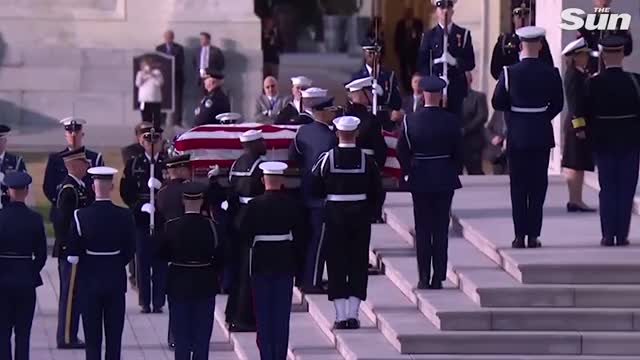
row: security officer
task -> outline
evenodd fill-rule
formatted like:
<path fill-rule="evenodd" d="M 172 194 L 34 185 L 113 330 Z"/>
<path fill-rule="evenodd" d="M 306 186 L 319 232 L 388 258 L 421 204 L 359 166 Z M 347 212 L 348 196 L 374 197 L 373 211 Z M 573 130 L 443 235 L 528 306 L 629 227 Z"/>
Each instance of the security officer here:
<path fill-rule="evenodd" d="M 360 121 L 357 117 L 346 116 L 335 119 L 334 123 L 338 131 L 339 144 L 321 156 L 313 168 L 315 194 L 326 198 L 326 233 L 327 245 L 326 249 L 329 280 L 328 298 L 334 302 L 336 314 L 335 329 L 357 329 L 361 326 L 358 318 L 360 302 L 366 300 L 368 275 L 368 252 L 371 234 L 371 213 L 382 195 L 382 183 L 379 170 L 373 158 L 356 146 L 357 132 Z"/>
<path fill-rule="evenodd" d="M 475 58 L 471 34 L 469 30 L 461 27 L 451 21 L 457 0 L 432 0 L 436 8 L 438 23 L 434 28 L 424 33 L 420 47 L 417 63 L 418 71 L 426 75 L 444 76 L 444 66 L 447 66 L 447 82 L 446 95 L 443 100 L 446 104 L 446 109 L 461 117 L 462 105 L 468 91 L 467 73 L 472 71 L 475 67 Z M 447 52 L 445 55 L 443 45 L 445 34 L 445 23 L 447 28 Z"/>
<path fill-rule="evenodd" d="M 224 80 L 224 76 L 222 73 L 212 69 L 206 69 L 204 77 L 204 85 L 206 93 L 198 106 L 194 111 L 195 115 L 194 126 L 197 126 L 209 124 L 217 124 L 221 123 L 215 119 L 217 115 L 230 112 L 230 102 L 228 97 L 224 92 L 222 87 Z"/>
<path fill-rule="evenodd" d="M 162 257 L 170 263 L 167 287 L 173 329 L 175 336 L 175 360 L 197 359 L 208 359 L 209 345 L 213 327 L 215 303 L 215 297 L 219 288 L 218 281 L 218 273 L 222 268 L 224 259 L 221 250 L 221 241 L 218 237 L 215 222 L 201 214 L 206 185 L 195 182 L 183 183 L 184 215 L 168 221 L 165 228 L 161 250 Z"/>
<path fill-rule="evenodd" d="M 404 122 L 404 128 L 398 140 L 397 152 L 404 176 L 408 177 L 408 185 L 412 195 L 414 207 L 416 251 L 419 279 L 417 289 L 442 289 L 442 283 L 446 278 L 447 254 L 450 211 L 454 190 L 462 188 L 458 176 L 458 169 L 463 160 L 462 135 L 460 128 L 460 119 L 439 106 L 446 82 L 442 79 L 432 75 L 422 80 L 420 86 L 424 93 L 426 107 L 407 117 Z M 433 265 L 433 277 L 430 276 Z"/>
<path fill-rule="evenodd" d="M 393 130 L 395 127 L 395 122 L 400 121 L 403 116 L 401 112 L 402 104 L 402 99 L 399 92 L 397 79 L 394 71 L 390 71 L 384 68 L 380 62 L 380 53 L 382 48 L 375 40 L 371 39 L 364 42 L 362 46 L 364 57 L 364 62 L 361 68 L 350 77 L 352 81 L 358 79 L 369 77 L 375 77 L 378 84 L 382 87 L 382 91 L 377 94 L 377 117 L 383 127 L 388 130 Z"/>
<path fill-rule="evenodd" d="M 161 139 L 162 129 L 154 129 L 144 135 L 143 145 L 145 149 L 144 153 L 128 160 L 125 166 L 124 173 L 120 183 L 120 194 L 122 199 L 133 212 L 136 223 L 138 236 L 136 245 L 137 283 L 139 291 L 139 297 L 142 313 L 152 313 L 151 304 L 155 313 L 162 313 L 162 309 L 165 304 L 165 290 L 167 263 L 157 256 L 158 245 L 157 232 L 164 223 L 161 212 L 155 211 L 157 204 L 149 204 L 151 191 L 157 192 L 160 188 L 163 175 L 165 157 L 161 150 Z M 154 229 L 150 229 L 150 213 L 154 212 Z M 151 174 L 151 165 L 153 161 L 155 173 Z"/>
<path fill-rule="evenodd" d="M 498 79 L 505 66 L 513 65 L 519 61 L 520 41 L 515 31 L 520 28 L 530 26 L 532 21 L 532 13 L 530 7 L 529 8 L 524 0 L 520 5 L 515 6 L 512 11 L 512 19 L 514 28 L 514 32 L 504 33 L 500 34 L 493 50 L 491 61 L 491 73 L 494 79 Z M 539 58 L 553 67 L 553 60 L 546 37 L 543 41 L 543 46 Z"/>
<path fill-rule="evenodd" d="M 541 247 L 539 239 L 542 225 L 543 207 L 548 185 L 548 170 L 550 151 L 555 145 L 552 125 L 552 121 L 562 110 L 564 103 L 563 85 L 558 69 L 554 68 L 538 57 L 546 31 L 538 27 L 524 27 L 517 30 L 517 34 L 521 41 L 521 61 L 514 65 L 504 68 L 494 92 L 492 102 L 493 106 L 496 110 L 505 112 L 507 130 L 507 153 L 510 169 L 511 198 L 515 236 L 512 246 L 516 248 L 525 248 L 525 236 L 529 248 Z"/>
<path fill-rule="evenodd" d="M 249 244 L 242 241 L 239 235 L 245 226 L 244 219 L 246 214 L 247 206 L 255 197 L 264 193 L 264 185 L 261 180 L 262 174 L 259 165 L 264 159 L 266 148 L 263 137 L 262 132 L 258 130 L 250 130 L 240 135 L 240 141 L 243 146 L 245 153 L 233 163 L 230 169 L 229 180 L 231 191 L 228 202 L 230 215 L 232 219 L 233 240 L 231 246 L 234 278 L 230 295 L 227 303 L 226 316 L 230 331 L 239 332 L 248 332 L 255 331 L 255 319 L 249 271 Z"/>
<path fill-rule="evenodd" d="M 301 188 L 302 198 L 308 214 L 308 225 L 310 229 L 310 237 L 308 242 L 304 268 L 300 283 L 302 291 L 309 294 L 326 292 L 321 285 L 325 262 L 323 251 L 324 199 L 314 196 L 312 189 L 312 169 L 321 154 L 328 151 L 337 145 L 337 139 L 331 124 L 335 116 L 334 111 L 338 110 L 333 105 L 333 97 L 327 97 L 325 92 L 322 97 L 317 97 L 309 102 L 314 122 L 300 127 L 289 149 L 289 160 L 296 163 L 301 172 Z"/>
<path fill-rule="evenodd" d="M 103 358 L 101 354 L 103 333 L 104 328 L 105 360 L 119 360 L 121 355 L 121 345 L 125 314 L 125 295 L 127 288 L 126 264 L 130 261 L 135 252 L 136 228 L 131 210 L 114 205 L 110 196 L 114 188 L 113 179 L 118 170 L 107 167 L 96 167 L 87 170 L 94 180 L 93 186 L 96 194 L 96 201 L 87 207 L 75 210 L 67 254 L 66 261 L 79 267 L 78 283 L 84 298 L 83 315 L 83 327 L 86 340 L 86 360 L 99 360 Z"/>
<path fill-rule="evenodd" d="M 43 192 L 52 205 L 50 213 L 50 220 L 55 223 L 55 205 L 57 202 L 57 197 L 60 184 L 63 182 L 67 174 L 67 170 L 60 156 L 60 152 L 49 154 L 45 171 L 43 185 Z M 83 140 L 84 136 L 83 127 L 86 123 L 86 120 L 74 117 L 69 117 L 60 121 L 64 128 L 67 147 L 64 151 L 69 149 L 74 150 L 83 147 Z M 104 166 L 104 161 L 101 153 L 95 152 L 85 148 L 86 157 L 90 162 L 90 167 Z M 90 176 L 86 175 L 82 180 L 87 184 L 90 189 L 92 181 Z"/>
<path fill-rule="evenodd" d="M 10 201 L 8 193 L 8 187 L 2 183 L 3 177 L 9 172 L 16 171 L 23 172 L 27 171 L 25 162 L 21 156 L 6 152 L 7 144 L 7 137 L 12 128 L 8 126 L 0 124 L 0 192 L 1 190 L 0 199 L 0 209 Z"/>
<path fill-rule="evenodd" d="M 578 106 L 577 118 L 572 121 L 581 138 L 590 137 L 594 150 L 600 186 L 600 212 L 603 246 L 624 246 L 629 245 L 628 237 L 634 197 L 638 180 L 638 170 L 640 159 L 640 141 L 637 136 L 640 131 L 640 75 L 624 71 L 622 67 L 627 41 L 624 37 L 611 35 L 602 39 L 600 43 L 605 70 L 587 82 L 586 93 L 583 103 Z"/>
<path fill-rule="evenodd" d="M 294 276 L 304 254 L 302 234 L 303 218 L 299 203 L 284 191 L 284 176 L 287 164 L 280 162 L 265 162 L 259 165 L 263 173 L 266 190 L 265 194 L 258 196 L 248 204 L 242 235 L 242 239 L 249 242 L 251 254 L 250 269 L 255 300 L 257 327 L 257 343 L 259 347 L 261 360 L 283 360 L 287 359 L 292 292 Z"/>
<path fill-rule="evenodd" d="M 0 226 L 2 233 L 0 240 L 0 297 L 0 358 L 12 360 L 11 338 L 13 334 L 15 345 L 15 360 L 28 359 L 30 348 L 30 336 L 36 301 L 36 288 L 43 284 L 40 274 L 45 264 L 47 256 L 47 246 L 43 220 L 41 215 L 29 209 L 25 204 L 32 178 L 25 172 L 9 172 L 4 179 L 4 184 L 9 188 L 8 192 L 11 200 L 0 213 Z"/>

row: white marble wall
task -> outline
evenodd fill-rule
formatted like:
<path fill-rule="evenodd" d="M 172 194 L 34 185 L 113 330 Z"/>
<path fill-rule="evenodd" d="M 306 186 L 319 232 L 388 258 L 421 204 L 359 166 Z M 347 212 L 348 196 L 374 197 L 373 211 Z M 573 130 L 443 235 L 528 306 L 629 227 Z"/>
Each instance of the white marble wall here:
<path fill-rule="evenodd" d="M 262 58 L 260 43 L 260 23 L 253 14 L 253 0 L 0 0 L 0 112 L 3 122 L 18 125 L 39 125 L 70 115 L 82 116 L 99 125 L 129 125 L 139 121 L 139 116 L 132 106 L 132 57 L 156 47 L 162 40 L 162 33 L 169 28 L 175 30 L 177 41 L 188 47 L 196 48 L 199 31 L 209 31 L 212 35 L 214 44 L 222 48 L 226 57 L 227 88 L 231 94 L 233 111 L 249 113 L 255 93 L 260 91 Z M 190 122 L 194 104 L 201 95 L 195 84 L 195 72 L 190 70 L 192 52 L 188 52 L 185 67 L 187 79 L 185 108 L 186 120 Z"/>

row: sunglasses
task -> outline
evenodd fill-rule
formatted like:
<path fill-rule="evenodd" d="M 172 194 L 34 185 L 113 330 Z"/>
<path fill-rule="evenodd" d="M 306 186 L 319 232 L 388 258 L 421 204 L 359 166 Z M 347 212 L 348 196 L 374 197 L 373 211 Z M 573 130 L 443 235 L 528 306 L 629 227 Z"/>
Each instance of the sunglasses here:
<path fill-rule="evenodd" d="M 443 0 L 441 1 L 437 1 L 436 3 L 436 7 L 441 9 L 445 9 L 449 8 L 450 9 L 454 7 L 454 2 L 450 0 L 449 1 L 445 1 Z"/>

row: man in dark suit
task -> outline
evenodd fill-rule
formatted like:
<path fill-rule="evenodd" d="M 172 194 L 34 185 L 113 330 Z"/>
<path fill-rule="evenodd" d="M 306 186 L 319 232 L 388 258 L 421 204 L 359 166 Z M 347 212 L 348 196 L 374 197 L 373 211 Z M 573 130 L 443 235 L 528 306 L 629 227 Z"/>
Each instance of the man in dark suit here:
<path fill-rule="evenodd" d="M 174 57 L 175 61 L 174 75 L 175 79 L 175 107 L 173 115 L 173 125 L 182 125 L 182 106 L 184 82 L 184 64 L 185 60 L 183 46 L 174 42 L 174 33 L 171 29 L 164 33 L 164 42 L 156 47 L 156 51 L 169 55 Z"/>
<path fill-rule="evenodd" d="M 400 66 L 400 72 L 402 81 L 402 85 L 406 90 L 410 89 L 410 81 L 411 77 L 416 71 L 416 61 L 423 31 L 423 25 L 422 21 L 414 16 L 412 8 L 406 8 L 405 13 L 403 18 L 397 22 L 395 33 L 395 50 Z"/>
<path fill-rule="evenodd" d="M 424 99 L 422 90 L 419 85 L 423 77 L 420 73 L 414 73 L 411 79 L 411 86 L 412 94 L 407 96 L 403 97 L 402 102 L 402 110 L 408 115 L 418 111 L 424 106 Z"/>
<path fill-rule="evenodd" d="M 460 169 L 461 173 L 465 168 L 468 175 L 484 175 L 482 167 L 482 156 L 483 150 L 486 144 L 485 131 L 485 127 L 488 117 L 488 108 L 486 94 L 471 89 L 471 77 L 468 77 L 469 85 L 469 91 L 463 102 L 462 114 L 463 154 L 463 165 Z"/>
<path fill-rule="evenodd" d="M 211 45 L 211 35 L 205 31 L 200 34 L 200 47 L 195 58 L 193 60 L 193 65 L 198 73 L 199 85 L 203 87 L 205 72 L 207 69 L 211 69 L 222 74 L 225 67 L 225 60 L 223 52 L 217 47 Z"/>

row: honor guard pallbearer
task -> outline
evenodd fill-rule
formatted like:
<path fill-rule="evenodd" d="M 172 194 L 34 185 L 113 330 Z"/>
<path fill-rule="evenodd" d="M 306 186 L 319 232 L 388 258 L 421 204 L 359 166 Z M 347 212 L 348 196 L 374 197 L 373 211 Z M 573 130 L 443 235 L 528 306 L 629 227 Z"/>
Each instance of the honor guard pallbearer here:
<path fill-rule="evenodd" d="M 278 115 L 275 121 L 275 124 L 291 125 L 297 124 L 297 116 L 303 112 L 302 103 L 302 92 L 312 86 L 312 80 L 303 76 L 299 76 L 291 78 L 292 86 L 292 94 L 288 99 L 289 103 L 284 108 Z"/>
<path fill-rule="evenodd" d="M 8 188 L 10 200 L 0 212 L 0 228 L 2 232 L 0 239 L 0 303 L 0 358 L 8 360 L 20 360 L 29 359 L 30 343 L 30 336 L 36 301 L 36 288 L 43 284 L 40 274 L 45 264 L 47 256 L 47 246 L 43 220 L 41 215 L 25 206 L 25 200 L 29 192 L 29 186 L 33 180 L 26 172 L 9 172 L 4 179 L 4 183 Z M 16 357 L 12 357 L 11 339 L 13 335 L 14 345 L 14 353 Z"/>
<path fill-rule="evenodd" d="M 0 209 L 5 205 L 9 203 L 10 199 L 8 192 L 8 187 L 2 183 L 4 177 L 7 173 L 15 171 L 23 172 L 27 171 L 24 159 L 20 156 L 6 151 L 8 139 L 7 138 L 11 130 L 12 129 L 8 126 L 0 124 L 0 198 Z"/>
<path fill-rule="evenodd" d="M 287 356 L 293 282 L 296 271 L 303 259 L 304 251 L 302 240 L 303 213 L 298 202 L 287 194 L 284 188 L 284 173 L 288 165 L 280 162 L 265 162 L 259 165 L 263 173 L 266 190 L 265 194 L 258 196 L 248 204 L 245 225 L 242 230 L 243 238 L 250 243 L 250 269 L 255 300 L 255 307 L 257 330 L 257 342 L 259 347 L 261 360 L 285 360 Z"/>
<path fill-rule="evenodd" d="M 404 127 L 397 146 L 398 156 L 404 175 L 408 177 L 408 185 L 412 195 L 414 208 L 416 252 L 419 278 L 417 289 L 442 289 L 442 283 L 446 278 L 449 224 L 452 199 L 455 190 L 462 187 L 458 177 L 458 170 L 463 158 L 462 138 L 460 119 L 439 106 L 446 81 L 432 75 L 422 80 L 420 86 L 424 93 L 425 107 L 407 117 L 404 122 Z"/>
<path fill-rule="evenodd" d="M 589 137 L 593 145 L 601 191 L 599 195 L 602 236 L 601 245 L 606 246 L 625 246 L 629 244 L 628 238 L 634 198 L 637 186 L 640 157 L 640 141 L 638 135 L 640 131 L 640 75 L 624 71 L 623 66 L 624 52 L 626 41 L 624 37 L 612 35 L 604 38 L 599 42 L 605 69 L 587 82 L 586 94 L 581 105 L 578 106 L 577 118 L 572 121 L 581 138 Z"/>
<path fill-rule="evenodd" d="M 215 303 L 215 297 L 219 288 L 217 275 L 224 265 L 220 242 L 214 222 L 201 213 L 206 185 L 194 182 L 182 183 L 182 193 L 185 211 L 184 215 L 167 222 L 164 231 L 161 254 L 164 259 L 169 262 L 169 270 L 167 288 L 173 330 L 175 337 L 175 360 L 201 359 L 205 360 L 209 358 L 209 345 L 213 327 Z"/>
<path fill-rule="evenodd" d="M 57 337 L 58 348 L 83 348 L 84 344 L 78 338 L 78 330 L 81 311 L 81 294 L 78 290 L 78 270 L 77 265 L 68 263 L 66 259 L 69 239 L 69 232 L 75 210 L 89 206 L 94 200 L 95 196 L 90 183 L 85 181 L 90 163 L 86 157 L 84 146 L 76 149 L 69 149 L 59 154 L 67 170 L 67 174 L 59 188 L 55 213 L 54 232 L 55 230 L 54 256 L 58 257 L 58 265 L 60 280 L 60 289 Z"/>
<path fill-rule="evenodd" d="M 336 314 L 335 329 L 357 329 L 361 326 L 358 319 L 360 302 L 366 300 L 368 276 L 368 252 L 371 234 L 371 217 L 382 194 L 382 185 L 380 171 L 372 157 L 367 156 L 361 149 L 356 146 L 357 131 L 360 120 L 354 117 L 346 116 L 335 119 L 334 123 L 338 131 L 339 144 L 321 156 L 314 167 L 314 192 L 326 199 L 325 220 L 326 249 L 329 281 L 328 298 L 334 303 Z"/>
<path fill-rule="evenodd" d="M 546 31 L 538 27 L 524 27 L 517 30 L 522 46 L 521 61 L 511 66 L 505 67 L 496 86 L 492 101 L 495 110 L 504 111 L 507 128 L 507 154 L 509 161 L 512 210 L 515 234 L 515 238 L 512 244 L 513 248 L 525 248 L 525 237 L 529 248 L 541 247 L 539 239 L 542 226 L 543 210 L 548 184 L 548 170 L 550 149 L 555 147 L 552 121 L 562 110 L 564 103 L 563 85 L 558 69 L 551 66 L 538 57 Z"/>
<path fill-rule="evenodd" d="M 119 360 L 121 356 L 121 346 L 125 315 L 125 295 L 127 288 L 127 277 L 126 266 L 134 255 L 135 250 L 136 228 L 131 210 L 114 205 L 110 196 L 114 188 L 113 178 L 118 170 L 108 167 L 97 167 L 87 170 L 94 180 L 93 185 L 97 200 L 89 206 L 74 211 L 66 260 L 79 267 L 78 285 L 83 297 L 83 326 L 86 343 L 86 360 Z M 105 356 L 102 358 L 103 328 L 104 330 Z"/>

